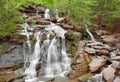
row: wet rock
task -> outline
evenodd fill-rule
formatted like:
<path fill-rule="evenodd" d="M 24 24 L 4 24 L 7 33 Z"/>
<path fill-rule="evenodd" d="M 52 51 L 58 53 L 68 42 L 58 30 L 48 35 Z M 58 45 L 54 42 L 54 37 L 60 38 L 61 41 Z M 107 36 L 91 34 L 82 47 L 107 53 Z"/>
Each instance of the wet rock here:
<path fill-rule="evenodd" d="M 96 53 L 100 55 L 109 55 L 109 51 L 104 49 L 105 50 L 96 50 Z"/>
<path fill-rule="evenodd" d="M 106 59 L 99 57 L 101 58 L 95 58 L 89 63 L 89 67 L 91 72 L 96 72 L 97 71 L 106 64 Z"/>
<path fill-rule="evenodd" d="M 118 61 L 112 61 L 112 65 L 115 69 L 116 68 L 120 69 L 120 62 Z"/>
<path fill-rule="evenodd" d="M 105 68 L 102 72 L 102 74 L 104 78 L 106 81 L 107 82 L 113 82 L 115 76 L 115 72 L 116 70 L 115 69 L 111 67 L 109 67 Z"/>
<path fill-rule="evenodd" d="M 110 59 L 118 61 L 120 61 L 120 56 L 113 56 L 115 57 L 111 57 Z"/>
<path fill-rule="evenodd" d="M 115 34 L 107 36 L 103 39 L 103 41 L 109 44 L 112 44 L 117 43 L 115 44 L 120 43 L 120 33 L 116 34 Z"/>
<path fill-rule="evenodd" d="M 95 54 L 95 49 L 93 48 L 85 47 L 85 52 L 89 53 L 90 54 Z"/>

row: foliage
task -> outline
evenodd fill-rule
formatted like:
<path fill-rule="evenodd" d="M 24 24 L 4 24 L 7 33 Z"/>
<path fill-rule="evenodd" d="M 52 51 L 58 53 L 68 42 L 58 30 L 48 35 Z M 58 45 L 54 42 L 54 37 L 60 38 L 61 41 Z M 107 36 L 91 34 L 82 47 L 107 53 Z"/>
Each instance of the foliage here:
<path fill-rule="evenodd" d="M 91 25 L 95 25 L 95 22 L 98 26 L 99 25 L 105 24 L 112 27 L 115 19 L 120 17 L 120 0 L 16 0 L 1 0 L 0 3 L 0 38 L 8 36 L 10 36 L 12 32 L 16 31 L 16 30 L 18 26 L 16 26 L 16 22 L 19 23 L 25 22 L 24 21 L 23 17 L 22 19 L 22 14 L 17 10 L 22 8 L 21 5 L 26 5 L 26 6 L 30 3 L 35 3 L 33 4 L 39 5 L 41 4 L 49 8 L 58 8 L 60 12 L 63 12 L 67 14 L 69 18 L 70 19 L 71 19 L 75 26 L 76 25 L 81 25 L 81 26 L 85 24 Z M 93 19 L 97 19 L 97 21 L 93 21 Z"/>

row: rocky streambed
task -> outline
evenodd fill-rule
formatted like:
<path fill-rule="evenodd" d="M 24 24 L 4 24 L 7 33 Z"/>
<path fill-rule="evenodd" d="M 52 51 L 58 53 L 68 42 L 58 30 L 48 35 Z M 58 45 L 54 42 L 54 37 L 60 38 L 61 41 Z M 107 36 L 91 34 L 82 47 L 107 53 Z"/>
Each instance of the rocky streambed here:
<path fill-rule="evenodd" d="M 68 20 L 67 16 L 63 16 L 58 18 L 56 18 L 54 14 L 49 18 L 45 19 L 44 16 L 45 11 L 45 7 L 39 6 L 29 5 L 28 7 L 24 7 L 24 10 L 21 10 L 25 19 L 26 23 L 29 25 L 27 30 L 30 36 L 30 40 L 31 40 L 33 44 L 35 40 L 33 36 L 34 32 L 38 31 L 39 30 L 43 30 L 45 26 L 50 24 L 52 22 L 56 24 L 67 31 L 66 35 L 65 33 L 67 50 L 69 56 L 72 60 L 71 67 L 71 71 L 65 75 L 67 77 L 64 77 L 46 78 L 42 76 L 38 76 L 40 82 L 42 81 L 49 82 L 120 82 L 120 33 L 114 34 L 110 33 L 110 31 L 102 30 L 104 29 L 94 30 L 94 35 L 98 37 L 93 42 L 89 37 L 91 36 L 83 28 L 77 27 L 71 24 L 70 20 Z M 6 52 L 4 55 L 0 56 L 0 82 L 24 82 L 24 76 L 25 78 L 24 71 L 25 69 L 23 68 L 24 64 L 23 46 L 23 42 L 26 40 L 26 36 L 24 30 L 21 30 L 14 34 L 11 38 L 9 43 L 7 44 L 14 43 L 7 48 L 6 46 Z M 55 33 L 53 33 L 49 36 L 54 37 Z M 20 35 L 17 38 L 16 35 Z M 0 50 L 2 51 L 2 47 Z M 87 33 L 86 34 L 86 35 L 83 34 Z"/>

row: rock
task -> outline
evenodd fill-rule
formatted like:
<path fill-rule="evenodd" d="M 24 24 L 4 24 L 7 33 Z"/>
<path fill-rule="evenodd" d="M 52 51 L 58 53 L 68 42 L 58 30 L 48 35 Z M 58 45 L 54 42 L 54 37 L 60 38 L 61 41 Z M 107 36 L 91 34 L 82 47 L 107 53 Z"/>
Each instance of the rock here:
<path fill-rule="evenodd" d="M 77 79 L 77 80 L 82 80 L 83 82 L 87 82 L 88 78 L 89 78 L 95 75 L 92 73 L 85 73 L 87 74 L 82 75 L 78 78 Z M 78 82 L 79 82 L 80 81 L 78 81 Z"/>
<path fill-rule="evenodd" d="M 72 64 L 72 69 L 74 69 L 70 72 L 69 76 L 72 80 L 73 79 L 77 77 L 86 73 L 87 73 L 88 69 L 88 63 L 86 59 L 84 54 L 76 54 L 78 55 L 74 57 L 74 64 Z"/>
<path fill-rule="evenodd" d="M 120 62 L 118 61 L 112 61 L 112 65 L 115 69 L 116 68 L 120 69 Z"/>
<path fill-rule="evenodd" d="M 95 54 L 95 49 L 93 48 L 85 47 L 85 52 L 89 53 L 90 54 Z"/>
<path fill-rule="evenodd" d="M 118 61 L 120 61 L 120 56 L 113 56 L 115 57 L 111 57 L 110 59 Z"/>
<path fill-rule="evenodd" d="M 100 36 L 103 35 L 107 35 L 111 34 L 110 31 L 102 30 L 97 30 L 94 32 L 98 33 L 96 34 Z"/>
<path fill-rule="evenodd" d="M 120 43 L 120 33 L 116 33 L 118 34 L 113 34 L 105 37 L 104 39 L 103 37 L 103 41 L 109 44 L 112 44 L 117 43 L 115 44 Z"/>
<path fill-rule="evenodd" d="M 104 49 L 104 47 L 102 46 L 91 46 L 91 48 L 102 50 L 100 49 Z"/>
<path fill-rule="evenodd" d="M 113 82 L 120 82 L 120 76 L 116 76 Z"/>
<path fill-rule="evenodd" d="M 0 57 L 0 68 L 4 68 L 13 66 L 13 68 L 15 64 L 16 66 L 17 62 L 20 63 L 18 62 L 23 62 L 23 55 L 22 46 L 19 45 L 18 44 L 14 50 L 13 49 L 11 53 L 5 54 Z M 21 63 L 21 65 L 22 65 L 22 64 Z"/>
<path fill-rule="evenodd" d="M 37 25 L 38 24 L 45 25 L 50 25 L 50 22 L 48 21 L 37 19 L 39 20 L 36 20 Z"/>
<path fill-rule="evenodd" d="M 81 33 L 83 32 L 83 28 L 81 27 L 75 27 L 74 30 Z"/>
<path fill-rule="evenodd" d="M 78 38 L 77 37 L 81 39 L 82 38 L 82 34 L 79 32 L 73 32 L 74 38 Z"/>
<path fill-rule="evenodd" d="M 96 53 L 100 55 L 109 55 L 109 51 L 104 49 L 105 50 L 96 50 Z"/>
<path fill-rule="evenodd" d="M 84 48 L 86 44 L 86 42 L 87 41 L 83 40 L 81 41 L 80 41 L 78 45 L 78 49 L 77 53 L 83 53 L 84 52 Z"/>
<path fill-rule="evenodd" d="M 97 71 L 106 64 L 106 60 L 105 59 L 100 57 L 101 58 L 95 58 L 89 63 L 89 67 L 91 72 L 96 72 Z"/>
<path fill-rule="evenodd" d="M 96 75 L 89 78 L 87 82 L 104 82 L 102 75 L 103 74 L 96 74 Z"/>
<path fill-rule="evenodd" d="M 74 26 L 66 24 L 63 23 L 62 26 L 63 28 L 70 29 L 74 29 Z"/>
<path fill-rule="evenodd" d="M 57 20 L 57 19 L 53 17 L 51 18 L 44 19 L 47 21 L 55 22 L 56 24 Z"/>
<path fill-rule="evenodd" d="M 61 23 L 64 22 L 65 18 L 63 17 L 57 19 L 57 23 Z"/>
<path fill-rule="evenodd" d="M 17 75 L 15 74 L 6 74 L 4 75 L 0 75 L 0 82 L 9 82 L 13 79 L 16 78 Z"/>
<path fill-rule="evenodd" d="M 36 15 L 34 16 L 30 16 L 30 17 L 26 19 L 28 21 L 41 19 L 41 16 L 40 15 Z"/>
<path fill-rule="evenodd" d="M 100 42 L 90 42 L 86 45 L 89 46 L 101 46 L 104 45 Z"/>
<path fill-rule="evenodd" d="M 74 37 L 73 32 L 72 30 L 68 30 L 66 34 L 65 33 L 66 39 L 71 40 L 73 40 Z"/>
<path fill-rule="evenodd" d="M 102 72 L 102 74 L 104 78 L 106 81 L 107 82 L 113 82 L 115 76 L 115 72 L 116 70 L 115 69 L 111 67 L 109 67 L 105 68 Z"/>
<path fill-rule="evenodd" d="M 110 51 L 114 50 L 113 49 L 113 48 L 106 44 L 104 44 L 104 48 Z"/>

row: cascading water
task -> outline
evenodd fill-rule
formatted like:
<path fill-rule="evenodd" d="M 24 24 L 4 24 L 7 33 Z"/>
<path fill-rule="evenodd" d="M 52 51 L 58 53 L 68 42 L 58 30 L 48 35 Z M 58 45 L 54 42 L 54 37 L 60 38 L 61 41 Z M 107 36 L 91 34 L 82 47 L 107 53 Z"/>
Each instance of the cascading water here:
<path fill-rule="evenodd" d="M 24 50 L 23 48 L 24 60 L 24 68 L 26 68 L 28 64 L 29 60 L 30 62 L 29 56 L 30 56 L 32 52 L 31 53 L 31 48 L 30 37 L 29 39 L 30 35 L 31 34 L 29 34 L 27 29 L 30 27 L 27 23 L 25 23 L 21 25 L 24 29 L 25 34 L 27 38 L 27 42 L 26 40 L 23 45 Z"/>
<path fill-rule="evenodd" d="M 50 11 L 48 8 L 46 9 L 45 10 L 44 18 L 46 19 L 49 19 L 50 17 Z"/>
<path fill-rule="evenodd" d="M 68 57 L 68 54 L 66 52 L 65 42 L 65 38 L 64 34 L 67 32 L 58 26 L 52 23 L 50 24 L 52 25 L 47 26 L 45 30 L 49 31 L 50 32 L 54 31 L 56 33 L 56 37 L 53 38 L 50 45 L 48 49 L 47 62 L 46 72 L 46 76 L 50 77 L 48 76 L 61 75 L 65 75 L 63 74 L 67 72 L 70 71 L 70 63 L 71 65 L 70 60 Z M 59 44 L 58 46 L 59 39 L 56 38 L 60 38 L 59 37 L 62 39 L 61 49 L 58 48 Z"/>
<path fill-rule="evenodd" d="M 86 31 L 89 35 L 92 41 L 95 41 L 95 39 L 91 32 L 89 30 L 87 25 L 85 25 L 86 29 Z"/>
<path fill-rule="evenodd" d="M 36 82 L 37 78 L 36 79 L 37 75 L 36 68 L 36 64 L 38 63 L 41 56 L 40 55 L 40 48 L 41 36 L 42 36 L 41 32 L 36 32 L 35 35 L 35 37 L 37 41 L 36 41 L 33 55 L 31 57 L 31 61 L 29 66 L 25 71 L 26 76 L 27 75 L 25 79 L 25 82 Z"/>

